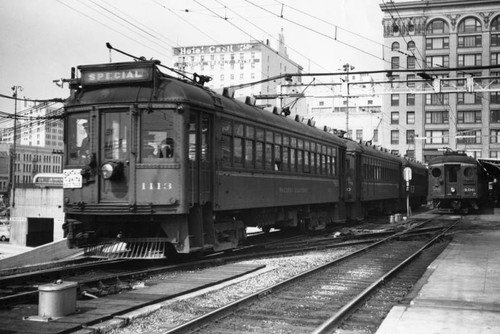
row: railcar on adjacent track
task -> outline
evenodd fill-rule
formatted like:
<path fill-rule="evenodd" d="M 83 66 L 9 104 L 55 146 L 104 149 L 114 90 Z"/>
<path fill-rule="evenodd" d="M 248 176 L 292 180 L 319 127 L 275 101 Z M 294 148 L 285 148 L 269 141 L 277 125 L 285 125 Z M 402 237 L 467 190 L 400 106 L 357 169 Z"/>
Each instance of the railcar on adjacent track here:
<path fill-rule="evenodd" d="M 446 152 L 441 156 L 434 157 L 429 163 L 429 183 L 430 195 L 434 207 L 446 212 L 467 212 L 470 210 L 478 210 L 488 199 L 488 182 L 492 180 L 478 161 L 472 157 L 468 156 L 464 153 L 451 151 L 452 152 Z"/>

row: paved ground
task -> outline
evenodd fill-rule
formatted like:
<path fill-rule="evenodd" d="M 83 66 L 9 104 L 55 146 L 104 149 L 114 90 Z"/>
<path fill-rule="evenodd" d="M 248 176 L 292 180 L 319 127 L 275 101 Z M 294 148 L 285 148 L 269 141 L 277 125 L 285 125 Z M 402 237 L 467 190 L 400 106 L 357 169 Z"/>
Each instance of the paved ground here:
<path fill-rule="evenodd" d="M 400 305 L 393 308 L 377 332 L 377 334 L 391 334 L 395 333 L 416 334 L 426 333 L 453 334 L 476 334 L 500 333 L 500 209 L 496 209 L 477 216 L 467 216 L 465 222 L 460 225 L 452 241 L 445 251 L 431 264 L 414 291 L 415 296 L 409 305 Z"/>

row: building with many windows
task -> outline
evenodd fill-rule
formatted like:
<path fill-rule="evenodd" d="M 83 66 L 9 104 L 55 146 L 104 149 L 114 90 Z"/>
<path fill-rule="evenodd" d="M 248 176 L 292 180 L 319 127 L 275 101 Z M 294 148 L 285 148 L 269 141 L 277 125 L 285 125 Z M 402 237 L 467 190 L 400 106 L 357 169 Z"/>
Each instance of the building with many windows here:
<path fill-rule="evenodd" d="M 3 166 L 0 166 L 0 171 L 5 171 L 7 175 L 0 175 L 0 179 L 7 177 L 9 180 L 6 188 L 1 188 L 0 191 L 7 196 L 8 191 L 12 186 L 10 179 L 11 176 L 17 187 L 26 186 L 30 186 L 34 175 L 38 173 L 62 173 L 62 155 L 64 147 L 63 136 L 63 124 L 61 119 L 57 117 L 62 106 L 61 104 L 48 103 L 34 104 L 24 100 L 20 100 L 21 110 L 17 114 L 16 131 L 14 131 L 14 123 L 13 119 L 5 121 L 0 129 L 0 143 L 5 144 L 0 146 L 0 155 L 8 156 L 8 159 L 0 159 Z M 15 134 L 16 140 L 16 152 L 13 152 L 13 140 Z"/>
<path fill-rule="evenodd" d="M 254 96 L 259 100 L 256 104 L 276 106 L 276 102 L 281 102 L 276 98 L 281 93 L 281 85 L 286 82 L 285 78 L 267 81 L 266 79 L 290 73 L 301 73 L 302 67 L 288 57 L 284 41 L 283 33 L 280 33 L 277 50 L 273 49 L 268 42 L 253 41 L 246 43 L 215 45 L 205 45 L 178 47 L 173 48 L 175 62 L 174 66 L 177 70 L 187 73 L 209 76 L 213 79 L 204 85 L 215 90 L 225 87 L 244 85 L 241 89 L 235 90 L 235 98 L 244 98 L 248 96 Z M 294 80 L 300 80 L 300 77 L 294 77 Z"/>
<path fill-rule="evenodd" d="M 382 135 L 384 146 L 403 155 L 412 156 L 422 161 L 428 161 L 432 156 L 440 154 L 443 149 L 461 150 L 476 158 L 500 158 L 500 92 L 488 89 L 498 82 L 491 77 L 500 76 L 500 55 L 500 3 L 496 0 L 428 0 L 403 2 L 385 2 L 380 6 L 383 13 L 384 43 L 390 54 L 390 61 L 386 66 L 387 71 L 394 70 L 393 80 L 405 82 L 405 88 L 383 97 L 383 120 L 390 125 Z M 433 92 L 420 88 L 425 85 L 435 87 Z M 448 90 L 441 89 L 446 85 Z"/>
<path fill-rule="evenodd" d="M 368 74 L 347 74 L 349 78 L 345 77 L 330 85 L 325 83 L 321 83 L 317 85 L 312 84 L 305 89 L 304 97 L 307 107 L 297 113 L 305 119 L 310 119 L 314 121 L 316 127 L 321 128 L 325 126 L 333 129 L 345 132 L 345 136 L 357 141 L 369 141 L 376 145 L 380 145 L 379 134 L 382 130 L 381 107 L 381 100 L 380 96 L 374 95 L 359 95 L 353 94 L 351 97 L 343 96 L 341 82 L 373 82 L 374 78 Z M 362 86 L 369 86 L 369 84 L 365 84 Z M 359 87 L 365 89 L 368 87 Z"/>

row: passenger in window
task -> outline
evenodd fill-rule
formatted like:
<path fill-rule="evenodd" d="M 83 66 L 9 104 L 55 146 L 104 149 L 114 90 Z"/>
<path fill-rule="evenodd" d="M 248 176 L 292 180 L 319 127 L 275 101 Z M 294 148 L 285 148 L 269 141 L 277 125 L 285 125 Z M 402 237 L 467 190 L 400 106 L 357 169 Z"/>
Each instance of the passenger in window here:
<path fill-rule="evenodd" d="M 89 156 L 89 142 L 90 138 L 89 131 L 89 124 L 90 123 L 86 122 L 82 124 L 83 129 L 84 128 L 86 135 L 86 137 L 82 140 L 81 145 L 79 149 L 79 156 L 83 158 L 85 158 Z"/>
<path fill-rule="evenodd" d="M 158 153 L 157 143 L 155 143 L 155 136 L 153 135 L 146 135 L 143 141 L 143 145 L 142 156 L 144 158 L 154 158 L 158 157 Z"/>
<path fill-rule="evenodd" d="M 274 166 L 274 170 L 276 171 L 280 171 L 282 170 L 282 166 L 281 161 L 277 160 L 275 160 Z"/>
<path fill-rule="evenodd" d="M 174 154 L 174 140 L 171 138 L 167 138 L 163 140 L 160 145 L 160 158 L 172 158 Z"/>

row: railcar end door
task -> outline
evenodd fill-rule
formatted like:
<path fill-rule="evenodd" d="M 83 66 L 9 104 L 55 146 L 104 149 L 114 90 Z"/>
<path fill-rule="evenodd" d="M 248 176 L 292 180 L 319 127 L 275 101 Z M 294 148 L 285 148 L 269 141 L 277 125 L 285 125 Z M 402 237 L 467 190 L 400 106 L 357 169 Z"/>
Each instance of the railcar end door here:
<path fill-rule="evenodd" d="M 191 112 L 189 124 L 189 165 L 190 193 L 191 205 L 197 203 L 202 205 L 211 201 L 212 169 L 212 152 L 211 148 L 212 138 L 212 120 L 210 115 L 203 113 Z"/>
<path fill-rule="evenodd" d="M 460 170 L 460 165 L 452 164 L 447 164 L 444 168 L 445 175 L 444 179 L 445 185 L 444 183 L 446 195 L 456 195 L 458 188 L 459 185 L 461 184 L 460 181 L 461 176 L 459 172 Z M 456 192 L 452 192 L 451 188 L 454 188 Z"/>

